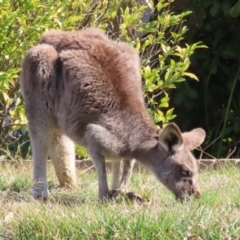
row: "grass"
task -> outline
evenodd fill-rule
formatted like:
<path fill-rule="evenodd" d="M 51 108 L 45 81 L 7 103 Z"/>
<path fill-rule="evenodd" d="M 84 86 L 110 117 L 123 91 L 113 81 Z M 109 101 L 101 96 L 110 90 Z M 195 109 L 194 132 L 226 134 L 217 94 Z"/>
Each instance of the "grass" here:
<path fill-rule="evenodd" d="M 97 180 L 95 172 L 90 170 L 82 173 L 78 170 L 79 190 L 67 190 L 59 187 L 52 167 L 49 165 L 49 182 L 51 197 L 47 203 L 33 200 L 30 195 L 31 191 L 31 165 L 11 162 L 1 166 L 0 171 L 0 239 L 101 239 L 215 239 L 240 239 L 240 169 L 236 167 L 226 167 L 216 171 L 210 170 L 202 172 L 200 178 L 203 194 L 200 200 L 193 199 L 182 204 L 176 201 L 171 193 L 167 190 L 156 180 L 154 176 L 146 171 L 134 172 L 130 189 L 151 200 L 148 204 L 140 205 L 136 203 L 130 203 L 123 199 L 116 201 L 101 203 L 97 201 Z"/>

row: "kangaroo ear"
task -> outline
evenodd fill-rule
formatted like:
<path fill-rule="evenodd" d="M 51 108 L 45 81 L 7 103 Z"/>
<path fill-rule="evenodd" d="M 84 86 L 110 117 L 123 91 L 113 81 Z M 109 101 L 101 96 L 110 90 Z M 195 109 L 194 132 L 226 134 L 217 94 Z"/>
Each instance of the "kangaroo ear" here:
<path fill-rule="evenodd" d="M 173 153 L 178 151 L 182 149 L 183 147 L 183 139 L 181 133 L 181 132 L 176 124 L 172 123 L 170 124 L 169 124 L 160 131 L 159 140 L 159 142 L 167 152 L 169 152 Z"/>
<path fill-rule="evenodd" d="M 189 132 L 182 133 L 183 141 L 185 146 L 190 150 L 192 150 L 196 148 L 202 144 L 205 138 L 206 134 L 204 130 L 200 128 L 196 128 Z"/>

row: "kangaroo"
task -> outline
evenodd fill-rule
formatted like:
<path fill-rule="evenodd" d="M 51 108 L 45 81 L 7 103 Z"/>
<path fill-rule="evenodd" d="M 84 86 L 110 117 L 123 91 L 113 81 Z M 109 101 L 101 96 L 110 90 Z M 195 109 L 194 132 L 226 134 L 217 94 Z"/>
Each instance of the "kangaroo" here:
<path fill-rule="evenodd" d="M 176 124 L 172 123 L 165 126 L 160 132 L 156 129 L 153 121 L 148 113 L 144 103 L 140 70 L 140 59 L 136 50 L 126 43 L 112 41 L 98 29 L 90 28 L 78 32 L 56 31 L 50 31 L 44 34 L 39 43 L 31 49 L 26 55 L 22 65 L 22 72 L 20 78 L 21 91 L 24 99 L 33 156 L 33 198 L 48 198 L 48 191 L 46 171 L 47 156 L 51 158 L 60 184 L 72 187 L 76 186 L 74 142 L 86 148 L 95 166 L 98 179 L 99 199 L 108 199 L 110 195 L 106 174 L 105 159 L 113 161 L 113 189 L 127 187 L 131 174 L 134 159 L 152 171 L 156 176 L 178 199 L 183 199 L 186 195 L 200 194 L 198 179 L 199 172 L 196 160 L 191 152 L 203 142 L 205 137 L 205 132 L 201 127 L 188 132 L 182 133 Z"/>

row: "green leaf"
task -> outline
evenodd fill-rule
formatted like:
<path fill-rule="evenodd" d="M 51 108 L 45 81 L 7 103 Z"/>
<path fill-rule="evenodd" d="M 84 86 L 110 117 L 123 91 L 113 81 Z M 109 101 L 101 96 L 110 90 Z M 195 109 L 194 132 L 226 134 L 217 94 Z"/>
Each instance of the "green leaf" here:
<path fill-rule="evenodd" d="M 176 116 L 175 114 L 170 114 L 172 115 L 167 115 L 166 118 L 166 122 L 168 122 L 174 119 Z"/>
<path fill-rule="evenodd" d="M 237 57 L 238 52 L 237 54 L 236 50 L 235 52 L 233 48 L 228 48 L 230 49 L 226 49 L 222 51 L 218 54 L 221 54 L 219 55 L 226 59 L 229 59 Z"/>
<path fill-rule="evenodd" d="M 168 52 L 167 51 L 167 46 L 163 44 L 161 44 L 161 47 L 164 53 Z"/>
<path fill-rule="evenodd" d="M 227 136 L 228 135 L 232 132 L 233 128 L 231 127 L 227 127 L 221 131 L 221 133 L 223 136 Z"/>
<path fill-rule="evenodd" d="M 220 3 L 218 2 L 216 2 L 216 4 L 215 2 L 213 6 L 210 10 L 210 15 L 213 16 L 217 15 L 217 14 L 219 11 L 220 7 Z"/>
<path fill-rule="evenodd" d="M 173 112 L 174 108 L 169 109 L 166 113 L 166 116 L 171 116 Z"/>
<path fill-rule="evenodd" d="M 228 16 L 226 17 L 230 16 L 230 11 L 231 7 L 230 2 L 229 0 L 224 0 L 222 4 L 222 8 L 225 16 Z"/>
<path fill-rule="evenodd" d="M 145 31 L 151 33 L 151 32 L 155 32 L 156 30 L 156 23 L 158 22 L 154 21 L 150 21 L 152 22 L 147 23 L 145 27 Z"/>
<path fill-rule="evenodd" d="M 189 84 L 185 83 L 184 86 L 184 90 L 185 94 L 191 98 L 197 98 L 197 91 L 193 88 L 190 87 Z"/>
<path fill-rule="evenodd" d="M 176 97 L 174 99 L 174 104 L 178 106 L 182 104 L 184 99 L 185 95 L 183 91 L 179 91 L 176 95 Z"/>
<path fill-rule="evenodd" d="M 199 81 L 199 80 L 195 74 L 187 72 L 183 73 L 184 76 L 187 76 L 197 81 Z"/>
<path fill-rule="evenodd" d="M 230 10 L 230 15 L 233 17 L 238 17 L 240 14 L 240 1 L 239 1 L 236 3 L 235 4 Z"/>
<path fill-rule="evenodd" d="M 161 102 L 159 106 L 160 108 L 164 108 L 169 107 L 169 98 L 167 97 L 165 97 L 161 99 Z"/>
<path fill-rule="evenodd" d="M 186 79 L 181 77 L 179 77 L 174 80 L 175 83 L 179 82 L 183 82 L 187 80 Z M 167 86 L 170 88 L 172 88 L 171 85 L 173 84 Z M 174 88 L 177 88 L 175 86 L 174 84 Z"/>
<path fill-rule="evenodd" d="M 216 58 L 212 60 L 209 68 L 209 72 L 212 74 L 215 74 L 217 70 L 218 63 L 218 59 Z"/>
<path fill-rule="evenodd" d="M 234 120 L 233 126 L 233 130 L 235 133 L 239 133 L 240 131 L 240 119 L 235 119 L 237 120 Z"/>
<path fill-rule="evenodd" d="M 7 106 L 9 106 L 10 102 L 10 99 L 7 93 L 6 92 L 2 92 L 2 96 L 4 101 Z"/>

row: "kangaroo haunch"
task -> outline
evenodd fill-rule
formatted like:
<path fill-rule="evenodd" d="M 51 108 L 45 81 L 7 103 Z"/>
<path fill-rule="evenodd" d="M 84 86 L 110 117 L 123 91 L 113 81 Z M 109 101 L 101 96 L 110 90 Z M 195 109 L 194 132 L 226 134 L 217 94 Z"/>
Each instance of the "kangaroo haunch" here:
<path fill-rule="evenodd" d="M 159 132 L 155 128 L 153 121 L 147 111 L 144 103 L 140 71 L 140 60 L 138 54 L 132 47 L 125 43 L 111 41 L 99 30 L 91 28 L 78 32 L 50 31 L 44 34 L 39 44 L 31 49 L 27 54 L 23 62 L 20 81 L 22 93 L 25 100 L 27 117 L 33 155 L 34 180 L 33 195 L 36 198 L 42 197 L 47 198 L 48 194 L 46 171 L 46 162 L 48 155 L 52 160 L 57 176 L 61 185 L 72 187 L 76 186 L 75 165 L 74 161 L 75 155 L 73 142 L 85 146 L 89 153 L 95 166 L 98 178 L 100 199 L 108 198 L 109 192 L 106 174 L 105 159 L 113 160 L 113 189 L 122 189 L 127 187 L 133 165 L 131 159 L 135 159 L 152 171 L 161 182 L 179 198 L 196 193 L 200 193 L 198 181 L 198 168 L 196 160 L 190 151 L 198 146 L 204 141 L 205 131 L 199 128 L 182 134 L 174 123 L 168 125 Z M 125 166 L 121 167 L 119 161 L 123 161 Z"/>

